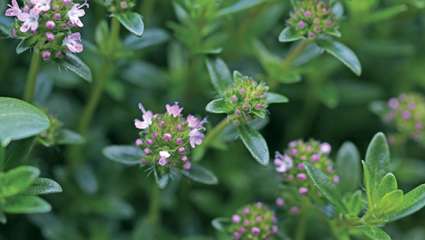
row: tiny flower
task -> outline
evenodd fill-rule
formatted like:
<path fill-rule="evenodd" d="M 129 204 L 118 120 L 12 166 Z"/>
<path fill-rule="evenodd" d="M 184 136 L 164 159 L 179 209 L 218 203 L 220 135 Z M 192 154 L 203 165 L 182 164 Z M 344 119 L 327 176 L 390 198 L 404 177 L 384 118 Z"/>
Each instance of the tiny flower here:
<path fill-rule="evenodd" d="M 152 152 L 151 151 L 150 148 L 145 148 L 144 151 L 145 154 L 148 155 Z"/>
<path fill-rule="evenodd" d="M 55 40 L 55 36 L 52 32 L 48 32 L 45 34 L 47 41 L 51 42 L 51 41 Z"/>
<path fill-rule="evenodd" d="M 169 161 L 167 159 L 171 156 L 169 152 L 167 151 L 160 151 L 159 156 L 160 154 L 160 159 L 158 160 L 158 164 L 162 166 L 165 166 L 168 162 Z"/>
<path fill-rule="evenodd" d="M 47 50 L 43 51 L 42 51 L 41 55 L 43 60 L 45 61 L 49 60 L 51 56 L 51 52 Z"/>
<path fill-rule="evenodd" d="M 261 230 L 259 229 L 261 228 L 256 227 L 254 227 L 251 229 L 251 233 L 255 236 L 259 235 Z"/>
<path fill-rule="evenodd" d="M 187 171 L 189 171 L 190 170 L 192 165 L 191 166 L 191 162 L 187 161 L 186 161 L 183 166 L 183 169 Z"/>
<path fill-rule="evenodd" d="M 139 146 L 143 144 L 143 141 L 140 139 L 136 139 L 135 143 L 138 147 Z"/>
<path fill-rule="evenodd" d="M 64 38 L 63 44 L 68 48 L 69 52 L 70 51 L 74 53 L 79 53 L 83 51 L 83 46 L 81 41 L 81 37 L 80 33 L 76 32 L 78 33 L 73 33 Z"/>
<path fill-rule="evenodd" d="M 281 207 L 283 207 L 285 204 L 285 202 L 283 198 L 277 198 L 275 201 L 276 206 Z"/>
<path fill-rule="evenodd" d="M 83 24 L 79 18 L 84 16 L 85 15 L 85 11 L 82 9 L 81 9 L 83 6 L 79 4 L 74 4 L 72 8 L 71 8 L 67 14 L 68 17 L 71 24 L 75 25 L 79 27 L 83 27 Z"/>
<path fill-rule="evenodd" d="M 175 105 L 168 105 L 167 103 L 166 108 L 168 114 L 174 117 L 178 117 L 180 116 L 182 111 L 183 111 L 183 108 L 179 107 L 178 103 L 173 104 Z"/>
<path fill-rule="evenodd" d="M 235 223 L 239 223 L 241 221 L 241 217 L 238 215 L 236 214 L 232 216 L 232 222 Z"/>
<path fill-rule="evenodd" d="M 300 20 L 302 21 L 299 21 L 298 26 L 298 28 L 302 29 L 305 28 L 306 25 L 304 21 Z"/>
<path fill-rule="evenodd" d="M 54 21 L 47 21 L 46 24 L 46 28 L 50 30 L 54 29 L 56 24 L 55 23 Z"/>
<path fill-rule="evenodd" d="M 298 179 L 302 181 L 306 180 L 307 178 L 306 174 L 302 173 L 298 173 L 297 176 Z"/>
<path fill-rule="evenodd" d="M 198 129 L 203 128 L 203 124 L 207 121 L 205 119 L 201 121 L 200 119 L 192 115 L 188 115 L 187 120 L 188 126 L 193 129 L 193 128 Z"/>
<path fill-rule="evenodd" d="M 11 17 L 16 16 L 16 17 L 20 15 L 22 12 L 22 11 L 19 6 L 17 2 L 17 0 L 12 0 L 11 4 L 8 5 L 8 8 L 5 13 L 5 16 Z"/>
<path fill-rule="evenodd" d="M 329 154 L 331 152 L 331 148 L 330 144 L 326 143 L 324 143 L 320 145 L 320 152 L 325 154 Z"/>
<path fill-rule="evenodd" d="M 172 135 L 169 133 L 165 133 L 163 136 L 163 140 L 167 142 L 171 141 L 172 139 Z"/>
<path fill-rule="evenodd" d="M 20 27 L 20 31 L 24 33 L 30 30 L 34 32 L 38 29 L 39 24 L 38 22 L 39 18 L 39 14 L 34 10 L 33 9 L 28 12 L 30 13 L 22 12 L 22 13 L 18 15 L 18 19 L 23 22 L 22 26 Z"/>
<path fill-rule="evenodd" d="M 61 20 L 61 14 L 60 13 L 56 13 L 54 14 L 53 15 L 53 19 L 56 20 Z"/>
<path fill-rule="evenodd" d="M 300 187 L 302 188 L 299 188 L 299 193 L 302 195 L 304 195 L 308 193 L 309 192 L 308 188 L 304 187 Z"/>
<path fill-rule="evenodd" d="M 33 4 L 33 8 L 32 9 L 38 14 L 42 12 L 46 12 L 46 11 L 50 10 L 50 8 L 51 0 L 31 0 L 32 4 Z"/>
<path fill-rule="evenodd" d="M 193 149 L 194 147 L 195 149 L 196 145 L 200 145 L 202 143 L 205 136 L 202 132 L 197 129 L 192 129 L 189 134 L 190 140 L 190 144 Z"/>

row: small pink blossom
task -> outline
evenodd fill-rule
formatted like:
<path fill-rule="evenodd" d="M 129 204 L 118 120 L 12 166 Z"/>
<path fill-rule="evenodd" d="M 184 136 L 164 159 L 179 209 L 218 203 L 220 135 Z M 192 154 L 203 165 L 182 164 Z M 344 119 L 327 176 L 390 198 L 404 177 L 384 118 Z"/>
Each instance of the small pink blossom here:
<path fill-rule="evenodd" d="M 34 10 L 33 9 L 28 12 L 30 13 L 22 12 L 22 13 L 18 15 L 18 19 L 23 22 L 22 26 L 20 27 L 20 31 L 25 33 L 26 32 L 29 30 L 30 30 L 34 32 L 38 29 L 39 24 L 38 22 L 39 18 L 39 14 Z"/>
<path fill-rule="evenodd" d="M 320 149 L 321 153 L 328 154 L 331 152 L 331 145 L 327 143 L 323 143 L 320 145 Z"/>
<path fill-rule="evenodd" d="M 143 114 L 142 119 L 143 117 L 143 121 L 141 121 L 137 119 L 135 121 L 135 127 L 138 129 L 145 129 L 149 127 L 152 124 L 153 114 L 151 111 L 146 111 L 142 104 L 140 102 L 139 104 L 139 108 L 142 112 Z"/>
<path fill-rule="evenodd" d="M 168 158 L 171 156 L 169 152 L 167 151 L 161 151 L 159 152 L 160 158 L 158 161 L 158 164 L 162 166 L 165 166 L 168 162 Z"/>
<path fill-rule="evenodd" d="M 194 148 L 197 146 L 195 145 L 200 145 L 202 143 L 205 136 L 199 129 L 194 129 L 190 131 L 189 135 L 189 139 L 191 147 Z"/>
<path fill-rule="evenodd" d="M 73 33 L 69 35 L 63 40 L 63 44 L 68 48 L 68 50 L 74 53 L 78 53 L 82 52 L 84 48 L 81 41 L 81 36 L 79 32 L 75 33 Z"/>
<path fill-rule="evenodd" d="M 200 129 L 204 127 L 202 126 L 206 123 L 206 119 L 203 119 L 202 121 L 198 118 L 192 115 L 188 115 L 187 120 L 186 120 L 188 124 L 189 127 L 193 129 Z"/>
<path fill-rule="evenodd" d="M 166 109 L 168 114 L 174 117 L 178 117 L 180 116 L 182 111 L 183 111 L 183 107 L 182 109 L 178 104 L 178 103 L 173 104 L 175 105 L 171 105 L 167 104 L 166 107 Z"/>
<path fill-rule="evenodd" d="M 8 5 L 9 8 L 6 10 L 5 15 L 6 16 L 11 17 L 16 16 L 16 17 L 20 15 L 22 12 L 22 11 L 19 6 L 17 2 L 17 0 L 12 0 L 11 4 Z"/>
<path fill-rule="evenodd" d="M 46 12 L 46 11 L 50 10 L 51 0 L 31 0 L 31 2 L 33 5 L 33 11 L 34 9 L 37 13 L 38 14 L 42 12 Z"/>
<path fill-rule="evenodd" d="M 83 23 L 81 22 L 80 17 L 82 17 L 85 15 L 85 11 L 82 9 L 81 8 L 85 5 L 75 4 L 74 4 L 67 14 L 68 17 L 71 24 L 75 25 L 79 27 L 83 27 Z"/>
<path fill-rule="evenodd" d="M 232 222 L 235 223 L 239 223 L 241 221 L 241 217 L 238 215 L 236 214 L 232 216 Z"/>

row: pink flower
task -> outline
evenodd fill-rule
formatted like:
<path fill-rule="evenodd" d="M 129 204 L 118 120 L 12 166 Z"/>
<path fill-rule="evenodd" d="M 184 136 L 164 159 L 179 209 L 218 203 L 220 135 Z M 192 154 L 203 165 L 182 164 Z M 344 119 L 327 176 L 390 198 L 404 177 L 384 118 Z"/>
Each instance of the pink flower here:
<path fill-rule="evenodd" d="M 205 135 L 197 129 L 194 129 L 190 131 L 189 135 L 189 139 L 191 147 L 194 148 L 197 146 L 195 145 L 200 145 L 203 141 Z"/>
<path fill-rule="evenodd" d="M 149 127 L 152 124 L 153 114 L 151 111 L 146 111 L 141 103 L 139 105 L 139 109 L 142 111 L 143 115 L 143 121 L 141 121 L 137 119 L 135 121 L 135 127 L 138 129 L 145 129 Z"/>
<path fill-rule="evenodd" d="M 192 115 L 188 115 L 187 120 L 186 120 L 188 124 L 189 127 L 193 129 L 199 129 L 203 128 L 203 124 L 207 123 L 206 122 L 206 119 L 202 120 L 202 121 L 198 118 Z"/>
<path fill-rule="evenodd" d="M 158 164 L 162 166 L 165 166 L 168 162 L 168 158 L 171 156 L 169 152 L 167 151 L 161 151 L 159 152 L 160 158 L 158 161 Z"/>
<path fill-rule="evenodd" d="M 22 26 L 20 27 L 20 31 L 22 32 L 26 32 L 29 30 L 34 31 L 32 32 L 36 31 L 39 25 L 38 21 L 39 17 L 39 15 L 33 8 L 29 13 L 23 12 L 22 13 L 18 15 L 18 19 L 23 22 Z"/>
<path fill-rule="evenodd" d="M 331 145 L 327 143 L 323 143 L 320 145 L 320 149 L 321 153 L 328 154 L 331 152 Z"/>
<path fill-rule="evenodd" d="M 232 216 L 232 222 L 235 223 L 239 223 L 241 221 L 241 217 L 238 215 L 236 214 Z"/>
<path fill-rule="evenodd" d="M 181 108 L 178 104 L 178 103 L 173 104 L 175 105 L 171 105 L 167 104 L 166 107 L 166 109 L 168 114 L 174 117 L 178 117 L 180 116 L 183 109 L 184 108 Z"/>
<path fill-rule="evenodd" d="M 81 9 L 84 5 L 84 4 L 82 5 L 78 4 L 74 4 L 72 8 L 71 8 L 67 14 L 68 17 L 71 24 L 75 25 L 79 27 L 83 27 L 83 24 L 79 18 L 84 16 L 85 15 L 85 11 L 82 9 Z"/>
<path fill-rule="evenodd" d="M 22 11 L 19 7 L 18 2 L 17 4 L 17 0 L 12 0 L 11 4 L 8 5 L 9 8 L 6 10 L 5 15 L 6 16 L 11 17 L 16 16 L 16 17 L 20 15 L 22 12 Z"/>
<path fill-rule="evenodd" d="M 285 154 L 286 155 L 283 155 L 276 151 L 274 163 L 276 167 L 276 171 L 280 173 L 284 173 L 286 172 L 293 167 L 293 162 L 292 158 Z"/>
<path fill-rule="evenodd" d="M 74 53 L 79 53 L 83 51 L 83 46 L 81 40 L 81 36 L 79 32 L 75 33 L 73 33 L 64 38 L 63 44 L 68 48 L 69 52 L 70 51 Z"/>
<path fill-rule="evenodd" d="M 31 0 L 31 2 L 33 5 L 33 11 L 34 9 L 37 13 L 38 15 L 41 12 L 45 12 L 49 10 L 50 10 L 50 8 L 51 0 Z"/>

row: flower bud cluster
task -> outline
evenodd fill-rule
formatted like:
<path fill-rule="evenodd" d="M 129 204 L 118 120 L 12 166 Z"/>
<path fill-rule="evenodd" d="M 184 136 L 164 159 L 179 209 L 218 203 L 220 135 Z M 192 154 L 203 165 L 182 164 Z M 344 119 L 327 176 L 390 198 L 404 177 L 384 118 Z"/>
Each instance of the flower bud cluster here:
<path fill-rule="evenodd" d="M 336 21 L 336 17 L 332 11 L 331 7 L 325 1 L 321 0 L 303 0 L 299 1 L 295 1 L 294 9 L 291 13 L 288 22 L 289 27 L 298 35 L 303 36 L 307 38 L 313 39 L 317 37 L 322 34 L 338 35 L 338 25 Z"/>
<path fill-rule="evenodd" d="M 62 58 L 66 52 L 79 53 L 83 51 L 80 33 L 74 30 L 83 27 L 80 17 L 84 17 L 85 13 L 83 8 L 89 6 L 86 1 L 82 4 L 73 2 L 73 0 L 25 0 L 22 9 L 16 0 L 12 0 L 7 9 L 4 15 L 16 18 L 12 28 L 11 36 L 15 38 L 25 40 L 25 44 L 30 47 L 37 48 L 40 52 L 42 59 L 47 61 L 53 58 L 58 59 Z"/>
<path fill-rule="evenodd" d="M 230 114 L 234 116 L 234 119 L 241 121 L 246 121 L 257 117 L 261 118 L 265 118 L 267 111 L 268 104 L 267 101 L 267 93 L 270 88 L 263 83 L 259 83 L 249 77 L 244 76 L 237 72 L 235 72 L 234 77 L 234 81 L 233 85 L 224 93 L 224 98 L 227 106 L 231 109 Z"/>
<path fill-rule="evenodd" d="M 313 166 L 328 174 L 329 178 L 335 183 L 339 183 L 339 177 L 335 173 L 332 161 L 328 158 L 331 151 L 331 146 L 327 143 L 323 143 L 313 140 L 306 142 L 300 140 L 289 142 L 289 147 L 283 155 L 277 151 L 276 153 L 274 161 L 275 168 L 278 173 L 282 175 L 284 181 L 290 183 L 291 186 L 295 187 L 301 196 L 305 196 L 314 189 L 313 183 L 309 179 L 305 167 L 305 163 L 308 163 Z"/>
<path fill-rule="evenodd" d="M 384 120 L 389 124 L 393 126 L 397 132 L 397 133 L 391 136 L 390 141 L 404 141 L 408 139 L 412 139 L 421 142 L 425 143 L 424 125 L 425 123 L 425 98 L 419 94 L 410 93 L 408 94 L 403 94 L 396 98 L 392 98 L 387 102 L 389 110 L 388 113 L 384 116 Z"/>
<path fill-rule="evenodd" d="M 231 223 L 226 229 L 229 234 L 231 234 L 234 240 L 269 240 L 274 239 L 278 232 L 277 219 L 273 211 L 260 202 L 254 204 L 248 205 L 244 207 L 235 213 L 231 218 Z"/>
<path fill-rule="evenodd" d="M 136 128 L 141 130 L 136 143 L 144 152 L 144 157 L 141 164 L 147 164 L 155 166 L 160 173 L 168 173 L 170 169 L 174 168 L 187 170 L 191 170 L 191 163 L 190 154 L 192 150 L 203 142 L 206 120 L 202 120 L 192 115 L 188 115 L 186 118 L 182 116 L 183 109 L 176 103 L 172 105 L 166 105 L 166 113 L 156 114 L 145 109 L 142 104 L 138 105 L 143 114 L 142 120 L 136 119 L 135 124 Z"/>
<path fill-rule="evenodd" d="M 114 13 L 119 12 L 123 12 L 127 11 L 131 9 L 136 5 L 135 0 L 112 0 L 108 6 L 110 12 Z"/>

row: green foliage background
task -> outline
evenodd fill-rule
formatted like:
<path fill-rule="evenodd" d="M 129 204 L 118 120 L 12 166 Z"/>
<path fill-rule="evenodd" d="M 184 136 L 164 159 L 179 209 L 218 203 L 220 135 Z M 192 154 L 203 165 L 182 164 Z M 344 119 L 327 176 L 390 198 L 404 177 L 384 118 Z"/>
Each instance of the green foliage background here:
<path fill-rule="evenodd" d="M 41 176 L 53 178 L 62 185 L 65 192 L 46 197 L 54 209 L 50 214 L 8 216 L 8 223 L 0 226 L 0 239 L 59 239 L 68 240 L 91 239 L 95 240 L 120 239 L 179 239 L 196 240 L 221 238 L 210 225 L 211 219 L 222 216 L 228 216 L 242 205 L 259 200 L 272 204 L 278 191 L 278 181 L 271 166 L 263 167 L 255 162 L 239 140 L 225 146 L 225 150 L 210 149 L 201 162 L 217 175 L 220 182 L 214 186 L 201 185 L 182 179 L 174 182 L 156 199 L 161 208 L 159 225 L 152 226 L 149 212 L 153 181 L 139 168 L 127 168 L 107 160 L 101 153 L 104 146 L 112 144 L 131 144 L 137 136 L 132 120 L 140 115 L 136 103 L 141 102 L 150 109 L 161 111 L 164 104 L 177 101 L 185 107 L 185 112 L 207 116 L 212 127 L 220 120 L 220 116 L 205 113 L 205 106 L 215 95 L 205 64 L 206 54 L 198 53 L 207 49 L 223 48 L 219 56 L 224 59 L 230 68 L 264 81 L 275 82 L 282 73 L 269 69 L 273 64 L 280 63 L 293 44 L 277 42 L 279 34 L 283 28 L 291 7 L 288 0 L 265 0 L 251 8 L 209 20 L 217 22 L 218 27 L 200 43 L 198 33 L 176 19 L 172 0 L 145 0 L 138 3 L 135 9 L 142 14 L 145 24 L 144 43 L 148 46 L 134 50 L 117 50 L 112 74 L 89 129 L 81 165 L 74 175 L 67 157 L 67 147 L 59 146 L 48 148 L 36 146 L 29 160 L 23 159 L 31 144 L 30 139 L 12 143 L 9 150 L 12 155 L 11 166 L 24 162 L 41 167 Z M 332 143 L 334 157 L 338 148 L 347 140 L 355 142 L 364 157 L 367 144 L 376 132 L 386 130 L 380 119 L 370 111 L 369 104 L 376 100 L 385 100 L 406 91 L 425 92 L 425 2 L 420 0 L 348 0 L 344 2 L 346 12 L 341 24 L 342 41 L 356 53 L 362 64 L 363 74 L 358 78 L 341 63 L 329 55 L 320 55 L 299 68 L 303 80 L 290 84 L 280 83 L 276 91 L 289 97 L 290 103 L 270 106 L 270 123 L 262 131 L 272 152 L 283 149 L 290 140 L 300 138 L 314 138 Z M 38 80 L 36 102 L 64 123 L 67 128 L 75 128 L 92 85 L 53 64 L 44 64 Z M 0 96 L 21 97 L 30 58 L 29 52 L 17 56 L 15 52 L 16 42 L 3 36 L 0 40 Z M 104 6 L 92 2 L 85 18 L 86 25 L 82 34 L 87 43 L 85 52 L 81 57 L 91 68 L 95 79 L 111 69 L 102 69 L 102 55 L 91 50 L 91 43 L 106 41 L 100 32 L 98 25 L 101 21 L 110 20 Z M 424 146 L 410 144 L 403 155 L 392 154 L 394 158 L 399 159 L 402 167 L 396 173 L 402 188 L 409 189 L 425 180 Z M 425 210 L 385 228 L 394 239 L 425 239 Z M 308 225 L 308 239 L 328 239 L 329 230 L 313 218 Z M 297 223 L 297 218 L 289 215 L 280 216 L 287 227 Z M 222 1 L 223 8 L 238 1 Z M 122 29 L 120 38 L 124 39 L 130 34 Z M 5 6 L 2 0 L 0 10 Z"/>

